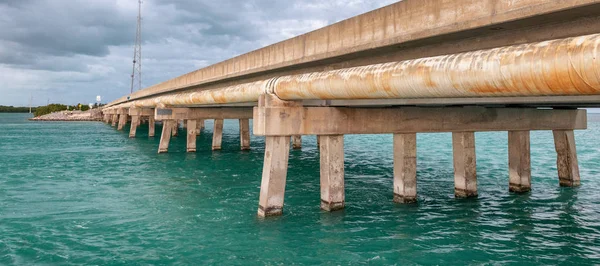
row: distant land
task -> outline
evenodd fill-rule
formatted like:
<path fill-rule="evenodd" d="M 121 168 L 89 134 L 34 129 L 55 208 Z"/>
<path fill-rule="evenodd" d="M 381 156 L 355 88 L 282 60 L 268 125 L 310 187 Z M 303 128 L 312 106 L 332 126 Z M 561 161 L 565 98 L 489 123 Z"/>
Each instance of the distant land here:
<path fill-rule="evenodd" d="M 29 113 L 30 109 L 29 107 L 22 107 L 6 106 L 0 105 L 0 113 Z M 38 108 L 36 107 L 32 107 L 31 110 L 33 113 Z"/>

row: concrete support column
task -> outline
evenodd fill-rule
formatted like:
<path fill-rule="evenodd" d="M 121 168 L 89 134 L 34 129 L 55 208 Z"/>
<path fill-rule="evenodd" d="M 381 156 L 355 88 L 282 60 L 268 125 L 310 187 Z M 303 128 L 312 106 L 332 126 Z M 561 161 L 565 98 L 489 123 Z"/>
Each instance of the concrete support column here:
<path fill-rule="evenodd" d="M 290 139 L 290 136 L 277 136 L 273 137 L 269 136 L 265 138 L 265 152 L 262 177 L 259 204 L 258 215 L 262 217 L 281 215 L 283 209 L 286 180 L 288 164 Z"/>
<path fill-rule="evenodd" d="M 150 115 L 148 119 L 149 127 L 149 137 L 155 137 L 155 120 L 154 115 Z"/>
<path fill-rule="evenodd" d="M 136 136 L 137 127 L 139 126 L 141 122 L 140 119 L 141 118 L 139 115 L 136 115 L 132 116 L 132 117 L 130 129 L 129 136 L 131 138 L 135 138 Z"/>
<path fill-rule="evenodd" d="M 171 135 L 174 136 L 178 136 L 179 128 L 179 123 L 176 119 L 175 121 L 174 119 L 173 124 L 171 127 Z"/>
<path fill-rule="evenodd" d="M 531 190 L 531 179 L 530 156 L 530 131 L 508 131 L 508 138 L 509 172 L 509 192 L 523 193 Z"/>
<path fill-rule="evenodd" d="M 120 115 L 116 114 L 114 114 L 112 115 L 111 126 L 113 126 L 113 127 L 117 125 L 118 117 Z"/>
<path fill-rule="evenodd" d="M 412 203 L 416 202 L 417 190 L 416 161 L 416 133 L 411 133 L 407 134 L 394 134 L 393 140 L 394 154 L 394 180 L 393 178 L 394 195 L 393 200 L 397 203 Z"/>
<path fill-rule="evenodd" d="M 205 121 L 206 120 L 202 119 L 200 121 L 199 119 L 198 125 L 201 130 L 205 128 Z"/>
<path fill-rule="evenodd" d="M 476 158 L 475 149 L 475 137 L 474 132 L 452 132 L 452 139 L 454 167 L 455 191 L 455 196 L 459 198 L 473 197 L 477 196 Z"/>
<path fill-rule="evenodd" d="M 293 149 L 301 149 L 302 147 L 302 140 L 301 135 L 294 135 L 296 136 L 292 136 L 292 145 Z"/>
<path fill-rule="evenodd" d="M 119 117 L 118 130 L 122 130 L 128 121 L 128 114 L 122 113 L 124 114 L 120 114 Z"/>
<path fill-rule="evenodd" d="M 553 132 L 556 152 L 557 152 L 557 167 L 560 185 L 560 186 L 571 187 L 580 185 L 580 176 L 574 136 L 573 130 L 554 130 Z"/>
<path fill-rule="evenodd" d="M 187 152 L 196 152 L 196 141 L 197 133 L 196 131 L 198 130 L 196 126 L 197 121 L 195 120 L 187 120 Z"/>
<path fill-rule="evenodd" d="M 221 150 L 222 141 L 223 125 L 223 119 L 216 119 L 214 120 L 213 139 L 212 146 L 212 150 Z"/>
<path fill-rule="evenodd" d="M 327 211 L 333 211 L 343 209 L 345 205 L 344 176 L 344 135 L 328 135 L 326 136 L 321 136 L 320 155 L 320 175 L 321 197 L 321 209 Z"/>
<path fill-rule="evenodd" d="M 158 153 L 167 153 L 171 137 L 172 131 L 173 131 L 172 127 L 174 127 L 176 123 L 176 121 L 172 120 L 163 120 L 163 125 L 161 137 L 159 145 Z"/>
<path fill-rule="evenodd" d="M 239 119 L 240 139 L 241 150 L 249 150 L 250 148 L 250 134 L 249 123 L 249 119 Z"/>

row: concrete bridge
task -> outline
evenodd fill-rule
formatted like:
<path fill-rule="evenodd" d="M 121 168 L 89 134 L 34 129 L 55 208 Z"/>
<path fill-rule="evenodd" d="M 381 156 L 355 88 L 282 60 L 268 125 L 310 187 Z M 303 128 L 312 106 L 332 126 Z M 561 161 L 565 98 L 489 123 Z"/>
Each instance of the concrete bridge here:
<path fill-rule="evenodd" d="M 196 138 L 207 119 L 215 119 L 212 150 L 221 149 L 223 119 L 239 119 L 241 149 L 250 149 L 250 119 L 253 119 L 253 134 L 265 137 L 265 154 L 258 213 L 261 217 L 282 214 L 290 144 L 300 149 L 302 135 L 318 135 L 320 151 L 321 208 L 330 212 L 344 208 L 344 134 L 394 134 L 393 198 L 396 203 L 416 202 L 416 134 L 424 132 L 452 132 L 456 197 L 477 197 L 475 131 L 507 131 L 509 143 L 509 191 L 526 192 L 531 189 L 530 150 L 530 130 L 553 130 L 557 155 L 558 178 L 560 186 L 578 186 L 580 179 L 573 131 L 587 128 L 586 110 L 576 108 L 600 106 L 600 0 L 406 0 L 216 64 L 127 95 L 107 105 L 103 110 L 105 122 L 123 129 L 130 120 L 130 137 L 135 137 L 137 127 L 142 121 L 149 122 L 150 137 L 155 137 L 155 121 L 163 122 L 158 153 L 168 152 L 170 138 L 177 134 L 182 122 L 187 129 L 187 152 L 196 152 Z"/>

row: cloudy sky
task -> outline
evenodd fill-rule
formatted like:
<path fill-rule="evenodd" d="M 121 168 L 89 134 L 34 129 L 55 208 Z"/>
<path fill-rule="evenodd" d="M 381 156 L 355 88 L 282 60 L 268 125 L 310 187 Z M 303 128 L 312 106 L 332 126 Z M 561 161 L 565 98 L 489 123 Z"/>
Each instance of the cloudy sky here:
<path fill-rule="evenodd" d="M 96 95 L 102 95 L 104 103 L 129 93 L 138 0 L 0 0 L 0 105 L 27 106 L 31 94 L 35 105 L 45 105 L 47 101 L 68 104 L 94 102 Z M 148 86 L 232 57 L 327 25 L 392 3 L 396 0 L 150 0 L 144 0 L 142 9 L 143 23 L 143 86 Z"/>

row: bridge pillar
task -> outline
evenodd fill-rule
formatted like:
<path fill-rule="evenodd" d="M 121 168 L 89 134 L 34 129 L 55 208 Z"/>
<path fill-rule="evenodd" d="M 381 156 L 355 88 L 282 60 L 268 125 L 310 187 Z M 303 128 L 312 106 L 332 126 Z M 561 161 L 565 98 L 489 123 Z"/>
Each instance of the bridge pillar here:
<path fill-rule="evenodd" d="M 241 150 L 249 150 L 250 148 L 250 134 L 249 123 L 249 119 L 239 119 L 240 140 Z"/>
<path fill-rule="evenodd" d="M 213 135 L 212 150 L 221 150 L 222 143 L 223 125 L 224 120 L 222 119 L 215 119 L 214 122 Z"/>
<path fill-rule="evenodd" d="M 474 132 L 452 132 L 452 138 L 454 169 L 455 191 L 455 196 L 459 198 L 473 197 L 477 196 L 476 160 L 475 147 L 475 137 Z"/>
<path fill-rule="evenodd" d="M 509 150 L 508 148 L 509 162 L 509 191 L 519 193 L 529 192 L 531 189 L 531 179 L 530 156 L 530 131 L 508 131 L 508 142 Z"/>
<path fill-rule="evenodd" d="M 326 135 L 321 137 L 322 143 L 320 146 L 320 175 L 321 197 L 321 209 L 327 211 L 334 211 L 343 209 L 345 205 L 344 174 L 344 135 Z"/>
<path fill-rule="evenodd" d="M 296 136 L 292 136 L 292 148 L 295 149 L 301 149 L 302 147 L 302 140 L 301 135 L 294 135 Z"/>
<path fill-rule="evenodd" d="M 410 133 L 406 134 L 394 134 L 393 138 L 394 156 L 394 170 L 393 179 L 394 195 L 393 200 L 397 203 L 412 203 L 416 202 L 417 190 L 416 161 L 416 133 Z"/>
<path fill-rule="evenodd" d="M 456 197 L 476 197 L 478 193 L 477 188 L 475 140 L 475 131 L 511 131 L 510 143 L 511 154 L 520 151 L 519 156 L 511 155 L 511 170 L 517 170 L 520 176 L 519 183 L 522 187 L 529 182 L 526 170 L 528 166 L 528 130 L 555 130 L 555 140 L 557 144 L 559 171 L 562 184 L 566 178 L 570 183 L 579 177 L 576 167 L 576 161 L 572 129 L 586 129 L 586 110 L 558 110 L 527 108 L 444 107 L 384 107 L 380 108 L 366 107 L 307 107 L 295 102 L 281 100 L 272 95 L 263 95 L 259 100 L 259 105 L 254 110 L 254 135 L 267 137 L 261 196 L 268 195 L 273 178 L 278 177 L 277 182 L 284 182 L 285 174 L 280 166 L 277 170 L 269 161 L 275 152 L 274 147 L 296 135 L 317 135 L 320 141 L 321 169 L 321 186 L 323 209 L 333 209 L 337 206 L 343 206 L 343 192 L 336 194 L 343 185 L 343 141 L 341 136 L 348 134 L 394 134 L 394 200 L 398 202 L 414 202 L 416 198 L 416 132 L 452 132 L 453 162 Z M 282 206 L 283 190 L 278 197 L 277 206 Z M 278 155 L 287 160 L 288 154 L 279 151 Z M 278 141 L 277 145 L 273 144 L 274 139 Z M 265 210 L 265 205 L 261 205 L 261 209 Z"/>
<path fill-rule="evenodd" d="M 119 116 L 118 128 L 117 128 L 119 131 L 122 130 L 128 121 L 129 119 L 128 110 L 124 108 L 118 110 L 120 111 L 118 112 Z"/>
<path fill-rule="evenodd" d="M 196 126 L 197 128 L 196 133 L 197 131 L 197 135 L 198 137 L 201 133 L 201 132 L 204 128 L 204 120 L 202 119 L 198 119 L 200 120 L 197 120 Z"/>
<path fill-rule="evenodd" d="M 554 130 L 553 132 L 556 152 L 557 152 L 557 167 L 560 186 L 571 187 L 580 185 L 580 178 L 576 148 L 573 130 Z"/>
<path fill-rule="evenodd" d="M 149 129 L 148 133 L 149 137 L 155 137 L 155 128 L 156 124 L 154 116 L 154 114 L 150 114 L 148 118 Z"/>
<path fill-rule="evenodd" d="M 113 127 L 117 125 L 117 122 L 119 118 L 118 117 L 119 115 L 115 113 L 115 114 L 112 115 L 111 123 L 111 127 L 112 125 Z"/>
<path fill-rule="evenodd" d="M 265 138 L 265 151 L 263 168 L 261 185 L 259 203 L 258 215 L 262 217 L 281 215 L 283 210 L 284 198 L 288 165 L 289 154 L 290 138 L 286 136 L 280 137 L 277 136 L 273 137 L 270 136 Z"/>
<path fill-rule="evenodd" d="M 138 115 L 133 115 L 131 119 L 132 119 L 131 122 L 129 136 L 131 138 L 135 138 L 136 136 L 137 127 L 140 125 L 140 118 L 142 118 Z"/>
<path fill-rule="evenodd" d="M 196 125 L 198 121 L 194 120 L 189 119 L 191 120 L 187 120 L 187 152 L 196 152 L 196 141 L 197 133 L 196 131 L 198 130 Z"/>
<path fill-rule="evenodd" d="M 198 126 L 200 129 L 201 130 L 205 129 L 205 119 L 200 119 L 198 125 Z"/>
<path fill-rule="evenodd" d="M 173 129 L 171 128 L 175 126 L 177 122 L 174 120 L 163 120 L 163 125 L 161 137 L 159 145 L 158 153 L 167 153 L 168 151 L 170 141 Z"/>
<path fill-rule="evenodd" d="M 280 119 L 291 118 L 290 114 L 295 111 L 293 107 L 301 107 L 301 102 L 289 101 L 283 101 L 276 96 L 271 94 L 268 94 L 259 96 L 258 109 L 254 110 L 253 123 L 254 133 L 261 132 L 257 135 L 265 135 L 265 151 L 261 185 L 258 214 L 260 217 L 281 215 L 283 210 L 285 189 L 290 148 L 290 140 L 292 135 L 299 135 L 297 134 L 289 134 L 285 132 L 289 127 L 276 121 L 273 124 L 268 118 L 278 118 L 270 115 L 266 114 L 271 111 L 281 114 Z M 264 134 L 269 128 L 278 132 L 277 134 Z"/>
<path fill-rule="evenodd" d="M 174 120 L 176 121 L 173 121 L 173 125 L 171 127 L 171 136 L 178 136 L 179 130 L 179 124 L 178 120 Z"/>

